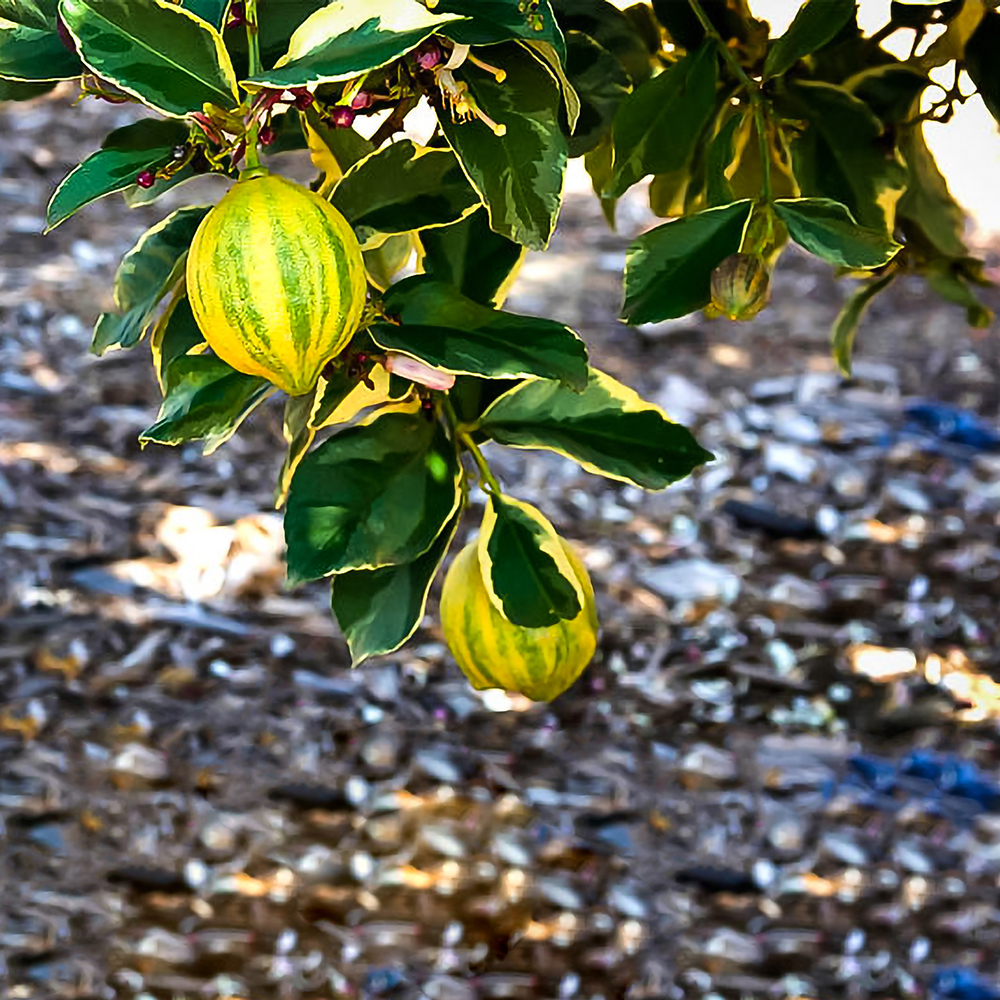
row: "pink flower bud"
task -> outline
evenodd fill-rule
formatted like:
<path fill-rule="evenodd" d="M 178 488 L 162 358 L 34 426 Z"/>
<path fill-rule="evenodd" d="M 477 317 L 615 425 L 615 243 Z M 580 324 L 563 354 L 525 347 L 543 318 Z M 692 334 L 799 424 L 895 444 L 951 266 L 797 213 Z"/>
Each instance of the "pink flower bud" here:
<path fill-rule="evenodd" d="M 269 126 L 265 126 L 259 130 L 259 140 L 262 146 L 269 146 L 274 143 L 276 136 L 274 129 Z"/>
<path fill-rule="evenodd" d="M 373 96 L 369 93 L 361 90 L 352 100 L 350 107 L 355 110 L 363 110 L 369 108 L 374 102 Z"/>
<path fill-rule="evenodd" d="M 136 182 L 138 186 L 144 189 L 148 189 L 154 186 L 156 179 L 154 173 L 147 170 L 139 173 L 136 178 Z"/>
<path fill-rule="evenodd" d="M 453 387 L 456 379 L 454 374 L 429 366 L 418 360 L 399 353 L 389 353 L 383 365 L 389 372 L 427 387 L 434 390 L 446 391 Z"/>
<path fill-rule="evenodd" d="M 339 128 L 349 128 L 353 126 L 356 116 L 356 111 L 348 107 L 338 106 L 333 109 L 330 116 L 333 126 Z"/>
<path fill-rule="evenodd" d="M 303 90 L 296 93 L 294 104 L 298 110 L 307 110 L 314 102 L 314 95 L 307 90 Z"/>
<path fill-rule="evenodd" d="M 442 60 L 442 54 L 440 49 L 436 44 L 431 44 L 417 52 L 416 59 L 417 65 L 424 70 L 432 70 L 440 64 Z"/>

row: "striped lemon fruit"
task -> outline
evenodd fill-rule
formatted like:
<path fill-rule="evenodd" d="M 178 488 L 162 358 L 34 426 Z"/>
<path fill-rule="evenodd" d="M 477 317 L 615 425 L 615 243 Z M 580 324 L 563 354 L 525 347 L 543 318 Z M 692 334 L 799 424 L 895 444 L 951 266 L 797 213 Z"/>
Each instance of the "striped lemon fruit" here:
<path fill-rule="evenodd" d="M 344 349 L 359 325 L 368 289 L 361 252 L 351 226 L 332 205 L 304 187 L 263 169 L 247 170 L 200 224 L 190 249 L 186 269 L 188 295 L 194 316 L 209 346 L 219 357 L 241 373 L 262 376 L 292 396 L 306 394 L 313 388 L 324 365 Z"/>
<path fill-rule="evenodd" d="M 499 688 L 524 695 L 533 701 L 551 701 L 570 687 L 591 661 L 596 648 L 598 626 L 592 585 L 585 567 L 571 546 L 560 539 L 584 592 L 584 606 L 576 618 L 540 628 L 527 628 L 516 625 L 503 616 L 490 599 L 482 575 L 477 543 L 473 541 L 459 553 L 446 576 L 440 604 L 442 628 L 449 648 L 462 671 L 475 689 Z"/>

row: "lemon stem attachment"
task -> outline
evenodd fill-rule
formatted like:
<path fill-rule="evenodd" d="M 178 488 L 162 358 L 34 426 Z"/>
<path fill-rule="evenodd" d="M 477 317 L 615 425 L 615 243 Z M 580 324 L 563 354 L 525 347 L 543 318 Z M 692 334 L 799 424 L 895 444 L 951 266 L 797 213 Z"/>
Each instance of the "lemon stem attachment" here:
<path fill-rule="evenodd" d="M 478 469 L 482 488 L 491 495 L 501 495 L 502 491 L 485 458 L 469 432 L 459 421 L 450 399 L 445 394 L 442 398 L 442 409 L 451 428 L 456 441 L 469 451 Z"/>
<path fill-rule="evenodd" d="M 482 453 L 469 432 L 461 431 L 458 436 L 461 442 L 471 454 L 480 474 L 481 482 L 485 492 L 498 495 L 502 493 L 499 484 L 493 475 Z"/>
<path fill-rule="evenodd" d="M 246 0 L 245 8 L 246 14 L 246 25 L 249 54 L 249 76 L 253 77 L 259 74 L 262 68 L 260 53 L 258 23 L 257 0 Z M 248 169 L 259 168 L 261 164 L 258 147 L 260 126 L 258 118 L 254 116 L 246 137 L 246 164 Z"/>

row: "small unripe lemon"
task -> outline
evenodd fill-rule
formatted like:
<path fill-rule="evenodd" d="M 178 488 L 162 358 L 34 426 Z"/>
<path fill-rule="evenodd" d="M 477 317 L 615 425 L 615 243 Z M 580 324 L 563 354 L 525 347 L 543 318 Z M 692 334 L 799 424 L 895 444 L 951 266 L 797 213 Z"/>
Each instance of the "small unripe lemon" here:
<path fill-rule="evenodd" d="M 768 302 L 770 293 L 768 268 L 759 256 L 739 253 L 726 257 L 711 274 L 711 301 L 715 311 L 731 320 L 747 320 L 757 315 Z"/>
<path fill-rule="evenodd" d="M 490 599 L 482 574 L 477 542 L 473 541 L 459 553 L 446 576 L 441 601 L 441 618 L 444 635 L 453 656 L 475 689 L 499 688 L 522 694 L 535 701 L 551 701 L 570 687 L 590 663 L 596 648 L 598 626 L 592 585 L 584 565 L 570 545 L 561 541 L 584 594 L 583 608 L 574 619 L 539 628 L 527 628 L 516 625 L 504 617 Z"/>

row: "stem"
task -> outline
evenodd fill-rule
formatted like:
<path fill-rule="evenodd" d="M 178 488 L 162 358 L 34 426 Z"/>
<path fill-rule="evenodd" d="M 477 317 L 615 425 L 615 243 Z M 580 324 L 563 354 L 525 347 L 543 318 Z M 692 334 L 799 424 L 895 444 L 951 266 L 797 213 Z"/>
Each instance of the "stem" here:
<path fill-rule="evenodd" d="M 687 0 L 708 37 L 712 38 L 721 51 L 723 57 L 736 77 L 746 89 L 750 100 L 755 103 L 760 100 L 759 88 L 749 77 L 702 8 L 699 0 Z"/>
<path fill-rule="evenodd" d="M 699 0 L 688 0 L 690 6 L 708 37 L 712 39 L 721 52 L 724 60 L 745 91 L 752 107 L 758 139 L 762 168 L 762 200 L 767 203 L 773 202 L 773 192 L 771 174 L 771 160 L 768 136 L 767 106 L 758 83 L 748 75 L 706 14 Z"/>
<path fill-rule="evenodd" d="M 490 469 L 478 446 L 474 441 L 469 433 L 461 430 L 458 434 L 459 439 L 471 454 L 480 474 L 481 482 L 486 492 L 492 495 L 500 495 L 503 491 Z"/>
<path fill-rule="evenodd" d="M 898 30 L 898 26 L 891 20 L 877 31 L 867 40 L 870 45 L 876 46 L 893 34 Z"/>
<path fill-rule="evenodd" d="M 259 40 L 257 5 L 257 0 L 246 0 L 245 4 L 247 33 L 249 54 L 249 74 L 251 78 L 259 74 L 262 69 Z M 246 161 L 247 168 L 259 168 L 261 164 L 258 146 L 259 126 L 259 120 L 254 116 L 252 124 L 247 134 L 247 142 Z"/>
<path fill-rule="evenodd" d="M 768 128 L 767 111 L 762 99 L 753 102 L 753 109 L 755 125 L 758 135 L 759 152 L 762 166 L 762 200 L 769 205 L 773 202 L 773 190 L 771 172 L 771 153 L 768 138 Z"/>
<path fill-rule="evenodd" d="M 257 6 L 257 0 L 245 0 L 245 12 L 249 51 L 249 73 L 251 77 L 258 75 L 262 69 L 260 54 Z"/>
<path fill-rule="evenodd" d="M 502 493 L 502 489 L 489 467 L 481 451 L 469 432 L 463 428 L 459 422 L 453 406 L 448 396 L 444 394 L 442 398 L 444 412 L 456 438 L 470 453 L 478 469 L 482 486 L 487 493 L 498 495 Z"/>

